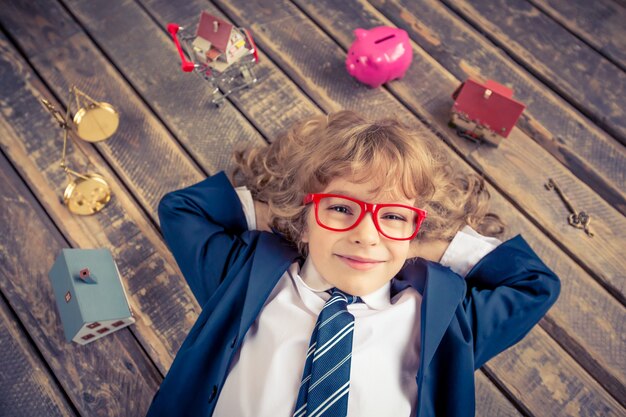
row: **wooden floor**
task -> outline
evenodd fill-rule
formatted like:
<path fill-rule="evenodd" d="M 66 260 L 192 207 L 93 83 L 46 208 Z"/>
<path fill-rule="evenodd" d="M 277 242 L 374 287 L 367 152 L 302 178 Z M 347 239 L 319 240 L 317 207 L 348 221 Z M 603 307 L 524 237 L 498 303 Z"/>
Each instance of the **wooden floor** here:
<path fill-rule="evenodd" d="M 411 123 L 424 123 L 446 144 L 452 157 L 468 172 L 480 172 L 488 181 L 495 209 L 509 224 L 509 237 L 520 232 L 562 280 L 562 293 L 556 305 L 527 338 L 477 371 L 477 413 L 481 416 L 626 416 L 626 180 L 626 6 L 623 0 L 374 0 L 370 1 L 204 0 L 0 0 L 0 416 L 142 416 L 200 310 L 160 235 L 156 207 L 164 193 L 190 184 L 231 165 L 229 157 L 234 145 L 268 142 L 293 122 L 309 115 L 349 108 L 371 116 L 394 114 Z M 112 249 L 137 318 L 137 324 L 83 347 L 65 342 L 47 273 L 62 247 Z M 92 97 L 111 103 L 121 112 L 120 129 L 110 140 L 96 144 L 80 143 L 93 169 L 107 178 L 113 189 L 113 202 L 99 214 L 85 218 L 70 214 L 60 199 L 67 180 L 59 167 L 62 137 L 57 125 L 38 102 L 44 96 L 64 109 L 69 85 L 76 85 Z M 208 84 L 194 75 L 182 73 L 173 44 L 164 28 L 169 21 L 194 27 L 202 9 L 250 29 L 260 50 L 259 85 L 232 96 L 219 110 L 211 106 Z M 510 137 L 498 148 L 479 147 L 457 136 L 447 125 L 454 89 L 468 76 L 478 80 L 494 79 L 513 88 L 527 108 Z M 408 31 L 414 43 L 414 60 L 404 80 L 373 90 L 355 82 L 344 70 L 344 57 L 356 27 L 396 25 Z M 556 194 L 543 188 L 548 178 L 555 178 L 572 202 L 592 215 L 593 239 L 566 223 L 567 210 Z M 76 147 L 69 147 L 70 162 L 79 168 L 87 160 Z"/>

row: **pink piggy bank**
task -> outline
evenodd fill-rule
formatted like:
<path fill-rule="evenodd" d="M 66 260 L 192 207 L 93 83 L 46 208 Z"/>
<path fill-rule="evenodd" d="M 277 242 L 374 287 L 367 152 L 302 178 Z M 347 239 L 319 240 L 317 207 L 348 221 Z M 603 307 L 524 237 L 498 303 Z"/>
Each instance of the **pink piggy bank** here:
<path fill-rule="evenodd" d="M 349 74 L 370 87 L 375 88 L 392 80 L 403 77 L 411 62 L 413 54 L 407 32 L 401 29 L 385 26 L 381 26 L 368 30 L 359 28 L 354 31 L 356 39 L 349 48 L 346 60 L 346 67 Z"/>

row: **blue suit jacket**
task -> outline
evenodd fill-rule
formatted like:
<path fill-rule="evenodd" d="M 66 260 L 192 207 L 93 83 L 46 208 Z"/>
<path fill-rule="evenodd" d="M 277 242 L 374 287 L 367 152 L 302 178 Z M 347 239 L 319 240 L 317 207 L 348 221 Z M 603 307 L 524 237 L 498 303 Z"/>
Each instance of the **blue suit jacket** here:
<path fill-rule="evenodd" d="M 148 416 L 211 416 L 227 374 L 230 362 L 272 290 L 287 269 L 298 257 L 297 250 L 276 234 L 248 230 L 240 201 L 225 175 L 220 173 L 195 185 L 166 195 L 160 203 L 159 213 L 163 234 L 202 310 L 200 315 L 180 349 L 149 410 Z M 474 266 L 465 279 L 439 264 L 420 259 L 406 265 L 392 281 L 392 296 L 410 285 L 422 294 L 420 367 L 417 375 L 418 393 L 417 416 L 474 416 L 474 372 L 489 359 L 521 339 L 540 319 L 555 301 L 560 290 L 560 281 L 540 260 L 521 237 L 518 236 L 502 244 Z"/>

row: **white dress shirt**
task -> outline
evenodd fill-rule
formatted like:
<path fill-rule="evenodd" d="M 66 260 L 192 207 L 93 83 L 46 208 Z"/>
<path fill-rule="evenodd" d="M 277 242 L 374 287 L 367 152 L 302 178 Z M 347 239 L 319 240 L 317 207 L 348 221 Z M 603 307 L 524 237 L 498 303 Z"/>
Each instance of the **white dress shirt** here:
<path fill-rule="evenodd" d="M 310 338 L 319 313 L 330 296 L 326 291 L 332 287 L 318 272 L 310 261 L 306 260 L 301 270 L 296 262 L 286 271 L 266 301 L 257 319 L 250 328 L 233 360 L 224 385 L 218 398 L 214 415 L 218 417 L 238 417 L 249 416 L 288 417 L 292 415 L 297 398 Z M 365 303 L 348 305 L 348 310 L 355 318 L 348 404 L 348 416 L 378 417 L 385 416 L 408 416 L 413 414 L 417 396 L 416 377 L 419 365 L 421 295 L 410 287 L 390 298 L 390 283 L 362 298 Z M 499 240 L 482 236 L 467 226 L 455 236 L 440 262 L 464 277 L 472 266 L 499 244 Z M 251 195 L 245 188 L 239 186 L 236 190 L 241 200 L 249 228 L 256 229 L 254 207 Z"/>

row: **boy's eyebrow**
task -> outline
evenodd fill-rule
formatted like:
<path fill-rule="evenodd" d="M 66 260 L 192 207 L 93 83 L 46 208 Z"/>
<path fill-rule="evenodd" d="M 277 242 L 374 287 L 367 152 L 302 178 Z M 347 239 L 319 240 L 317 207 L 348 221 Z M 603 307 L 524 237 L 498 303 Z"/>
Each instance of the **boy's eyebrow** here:
<path fill-rule="evenodd" d="M 325 192 L 328 194 L 335 194 L 348 196 L 353 198 L 357 198 L 355 196 L 351 195 L 348 191 L 342 190 L 332 190 Z"/>
<path fill-rule="evenodd" d="M 353 198 L 358 200 L 367 202 L 371 202 L 369 198 L 365 200 L 361 198 L 346 190 L 340 190 L 333 189 L 326 192 L 328 194 L 333 194 L 340 195 Z"/>
<path fill-rule="evenodd" d="M 330 190 L 325 193 L 330 194 L 335 194 L 342 195 L 364 201 L 372 203 L 383 203 L 383 201 L 372 201 L 377 199 L 371 199 L 363 200 L 359 198 L 350 192 L 345 190 Z M 395 200 L 401 200 L 403 199 L 398 196 L 388 201 Z M 374 192 L 370 192 L 370 194 L 374 194 Z M 401 202 L 401 204 L 405 204 L 403 203 Z M 407 199 L 410 200 L 412 199 Z"/>

